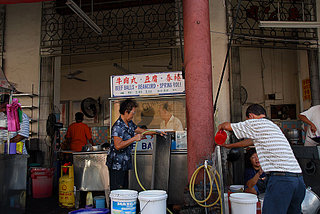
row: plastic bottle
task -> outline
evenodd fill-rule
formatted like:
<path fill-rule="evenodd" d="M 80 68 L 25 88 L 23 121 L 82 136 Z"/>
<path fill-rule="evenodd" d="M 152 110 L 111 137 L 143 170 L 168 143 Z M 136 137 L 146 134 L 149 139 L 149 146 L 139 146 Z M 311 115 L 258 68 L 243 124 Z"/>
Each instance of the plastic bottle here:
<path fill-rule="evenodd" d="M 86 198 L 86 207 L 93 207 L 93 201 L 92 192 L 88 192 Z"/>
<path fill-rule="evenodd" d="M 23 148 L 24 143 L 20 141 L 21 142 L 16 143 L 16 153 L 18 154 L 22 154 Z"/>

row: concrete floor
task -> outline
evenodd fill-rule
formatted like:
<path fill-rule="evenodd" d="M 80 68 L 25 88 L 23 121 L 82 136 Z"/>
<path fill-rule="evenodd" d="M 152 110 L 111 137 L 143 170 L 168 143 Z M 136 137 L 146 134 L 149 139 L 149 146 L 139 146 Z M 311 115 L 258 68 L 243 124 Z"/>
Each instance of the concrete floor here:
<path fill-rule="evenodd" d="M 32 196 L 27 197 L 26 206 L 26 214 L 45 214 L 43 213 L 50 214 L 67 214 L 71 211 L 76 209 L 67 209 L 59 207 L 58 202 L 58 196 L 56 195 L 51 196 L 53 197 L 37 199 L 32 198 Z"/>

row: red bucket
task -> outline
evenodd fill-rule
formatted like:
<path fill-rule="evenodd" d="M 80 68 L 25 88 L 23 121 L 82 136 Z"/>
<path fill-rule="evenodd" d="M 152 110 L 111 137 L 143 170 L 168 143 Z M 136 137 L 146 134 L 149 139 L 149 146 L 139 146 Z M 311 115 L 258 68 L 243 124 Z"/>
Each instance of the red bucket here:
<path fill-rule="evenodd" d="M 44 198 L 51 197 L 52 193 L 53 183 L 53 179 L 54 169 L 52 168 L 35 168 L 31 170 L 32 186 L 33 198 Z"/>

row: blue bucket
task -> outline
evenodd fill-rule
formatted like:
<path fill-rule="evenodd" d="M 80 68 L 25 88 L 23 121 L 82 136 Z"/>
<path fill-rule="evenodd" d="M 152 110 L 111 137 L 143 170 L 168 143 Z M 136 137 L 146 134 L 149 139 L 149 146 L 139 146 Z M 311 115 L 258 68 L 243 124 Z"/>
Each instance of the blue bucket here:
<path fill-rule="evenodd" d="M 67 214 L 79 214 L 83 213 L 88 214 L 106 214 L 110 213 L 110 210 L 108 209 L 81 209 L 73 211 L 72 211 Z"/>
<path fill-rule="evenodd" d="M 98 208 L 105 208 L 105 196 L 96 196 L 94 197 L 95 207 Z"/>

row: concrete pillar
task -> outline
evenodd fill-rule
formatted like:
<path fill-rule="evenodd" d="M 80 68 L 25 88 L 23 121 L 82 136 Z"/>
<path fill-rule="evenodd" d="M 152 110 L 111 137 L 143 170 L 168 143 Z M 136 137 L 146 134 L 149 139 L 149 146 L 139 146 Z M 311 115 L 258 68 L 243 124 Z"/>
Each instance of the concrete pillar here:
<path fill-rule="evenodd" d="M 309 70 L 310 78 L 311 96 L 311 104 L 312 106 L 319 105 L 320 103 L 320 85 L 319 74 L 318 55 L 318 50 L 316 49 L 310 49 L 312 50 L 308 50 L 308 56 Z"/>
<path fill-rule="evenodd" d="M 210 30 L 209 15 L 209 4 L 208 0 L 183 0 L 184 39 L 185 66 L 186 100 L 187 120 L 188 142 L 188 179 L 190 179 L 192 174 L 197 167 L 204 162 L 205 159 L 210 159 L 214 148 L 213 140 L 214 136 L 213 106 L 212 83 Z"/>

